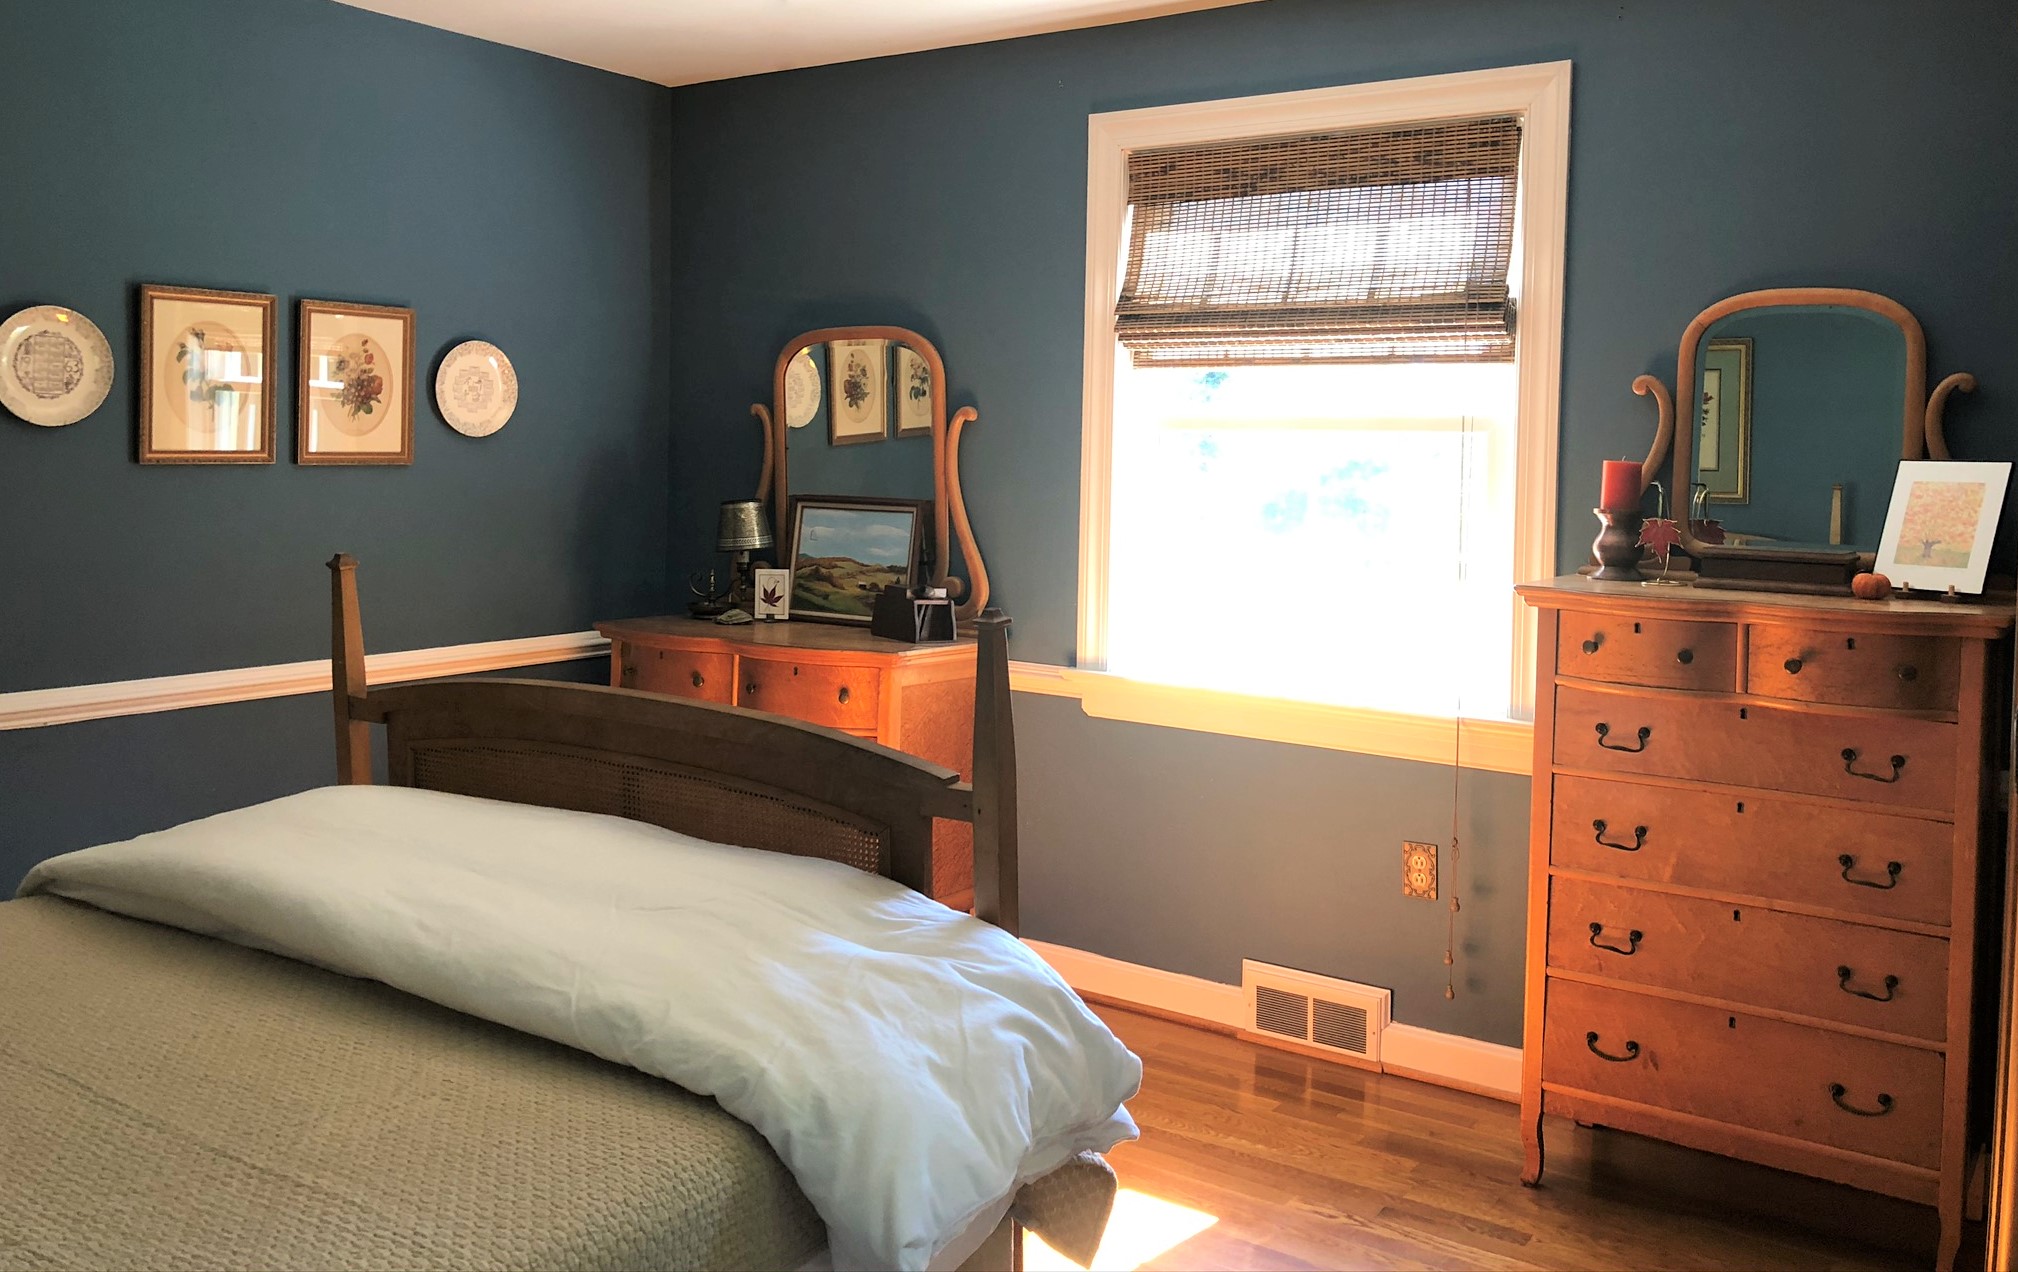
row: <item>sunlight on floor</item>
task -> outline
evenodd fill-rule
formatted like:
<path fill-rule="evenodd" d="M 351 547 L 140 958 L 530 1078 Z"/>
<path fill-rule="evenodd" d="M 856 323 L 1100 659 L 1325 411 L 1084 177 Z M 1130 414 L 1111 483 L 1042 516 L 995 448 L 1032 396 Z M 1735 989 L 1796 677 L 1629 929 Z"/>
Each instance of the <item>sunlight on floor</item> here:
<path fill-rule="evenodd" d="M 1116 1195 L 1113 1210 L 1091 1269 L 1095 1272 L 1130 1272 L 1218 1223 L 1218 1217 L 1126 1188 Z M 1025 1234 L 1025 1272 L 1075 1272 L 1079 1267 L 1032 1234 Z"/>

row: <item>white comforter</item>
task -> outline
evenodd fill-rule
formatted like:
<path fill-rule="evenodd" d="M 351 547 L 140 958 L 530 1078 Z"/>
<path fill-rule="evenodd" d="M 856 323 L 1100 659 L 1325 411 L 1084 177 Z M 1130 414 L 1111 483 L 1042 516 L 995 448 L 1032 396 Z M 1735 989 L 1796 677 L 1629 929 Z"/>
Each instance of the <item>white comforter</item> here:
<path fill-rule="evenodd" d="M 1141 1065 L 1043 962 L 1009 934 L 882 879 L 836 864 L 722 846 L 620 819 L 381 786 L 320 789 L 43 862 L 27 876 L 20 893 L 52 893 L 384 982 L 449 1007 L 565 1043 L 711 1096 L 766 1136 L 828 1225 L 835 1266 L 919 1268 L 1015 1188 L 1086 1149 L 1104 1150 L 1136 1133 L 1121 1104 L 1138 1089 Z"/>

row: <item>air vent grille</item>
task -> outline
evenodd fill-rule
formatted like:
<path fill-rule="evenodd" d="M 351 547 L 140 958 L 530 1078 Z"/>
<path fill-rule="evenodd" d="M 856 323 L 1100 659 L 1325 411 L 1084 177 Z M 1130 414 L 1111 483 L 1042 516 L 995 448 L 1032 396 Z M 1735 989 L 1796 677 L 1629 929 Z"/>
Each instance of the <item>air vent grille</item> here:
<path fill-rule="evenodd" d="M 1391 1020 L 1391 995 L 1389 990 L 1252 961 L 1243 961 L 1243 986 L 1246 991 L 1250 1037 L 1260 1042 L 1290 1042 L 1315 1049 L 1350 1063 L 1379 1065 L 1381 1032 Z"/>
<path fill-rule="evenodd" d="M 1310 1036 L 1309 1019 L 1310 1000 L 1306 996 L 1260 985 L 1255 991 L 1254 1026 L 1257 1030 L 1276 1034 L 1299 1040 L 1308 1040 Z"/>
<path fill-rule="evenodd" d="M 1367 1050 L 1368 1036 L 1368 1016 L 1364 1007 L 1340 1004 L 1319 999 L 1313 1003 L 1311 1040 L 1321 1045 L 1363 1054 Z"/>

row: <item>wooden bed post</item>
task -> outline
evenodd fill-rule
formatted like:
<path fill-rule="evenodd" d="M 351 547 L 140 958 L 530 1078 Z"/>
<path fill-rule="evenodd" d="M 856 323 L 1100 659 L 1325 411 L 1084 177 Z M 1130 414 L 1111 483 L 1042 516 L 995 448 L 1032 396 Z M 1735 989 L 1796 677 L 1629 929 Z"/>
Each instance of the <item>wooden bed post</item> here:
<path fill-rule="evenodd" d="M 332 575 L 332 683 L 338 784 L 372 784 L 369 722 L 353 715 L 353 700 L 360 700 L 368 693 L 365 656 L 355 576 L 357 561 L 348 554 L 339 553 L 327 563 Z"/>
<path fill-rule="evenodd" d="M 1017 844 L 1017 779 L 1007 647 L 1009 620 L 1000 610 L 990 608 L 976 621 L 979 641 L 974 724 L 973 799 L 975 916 L 1018 935 L 1020 922 Z"/>

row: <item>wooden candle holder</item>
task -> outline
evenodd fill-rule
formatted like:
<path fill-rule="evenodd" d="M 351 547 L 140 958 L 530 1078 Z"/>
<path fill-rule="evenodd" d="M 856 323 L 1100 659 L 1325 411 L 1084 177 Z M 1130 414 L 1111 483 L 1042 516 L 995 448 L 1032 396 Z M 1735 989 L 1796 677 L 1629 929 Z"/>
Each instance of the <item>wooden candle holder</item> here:
<path fill-rule="evenodd" d="M 1603 526 L 1593 543 L 1593 553 L 1600 567 L 1592 577 L 1602 581 L 1644 582 L 1644 574 L 1637 568 L 1643 554 L 1639 541 L 1644 517 L 1638 509 L 1612 509 L 1598 508 L 1593 510 Z"/>

